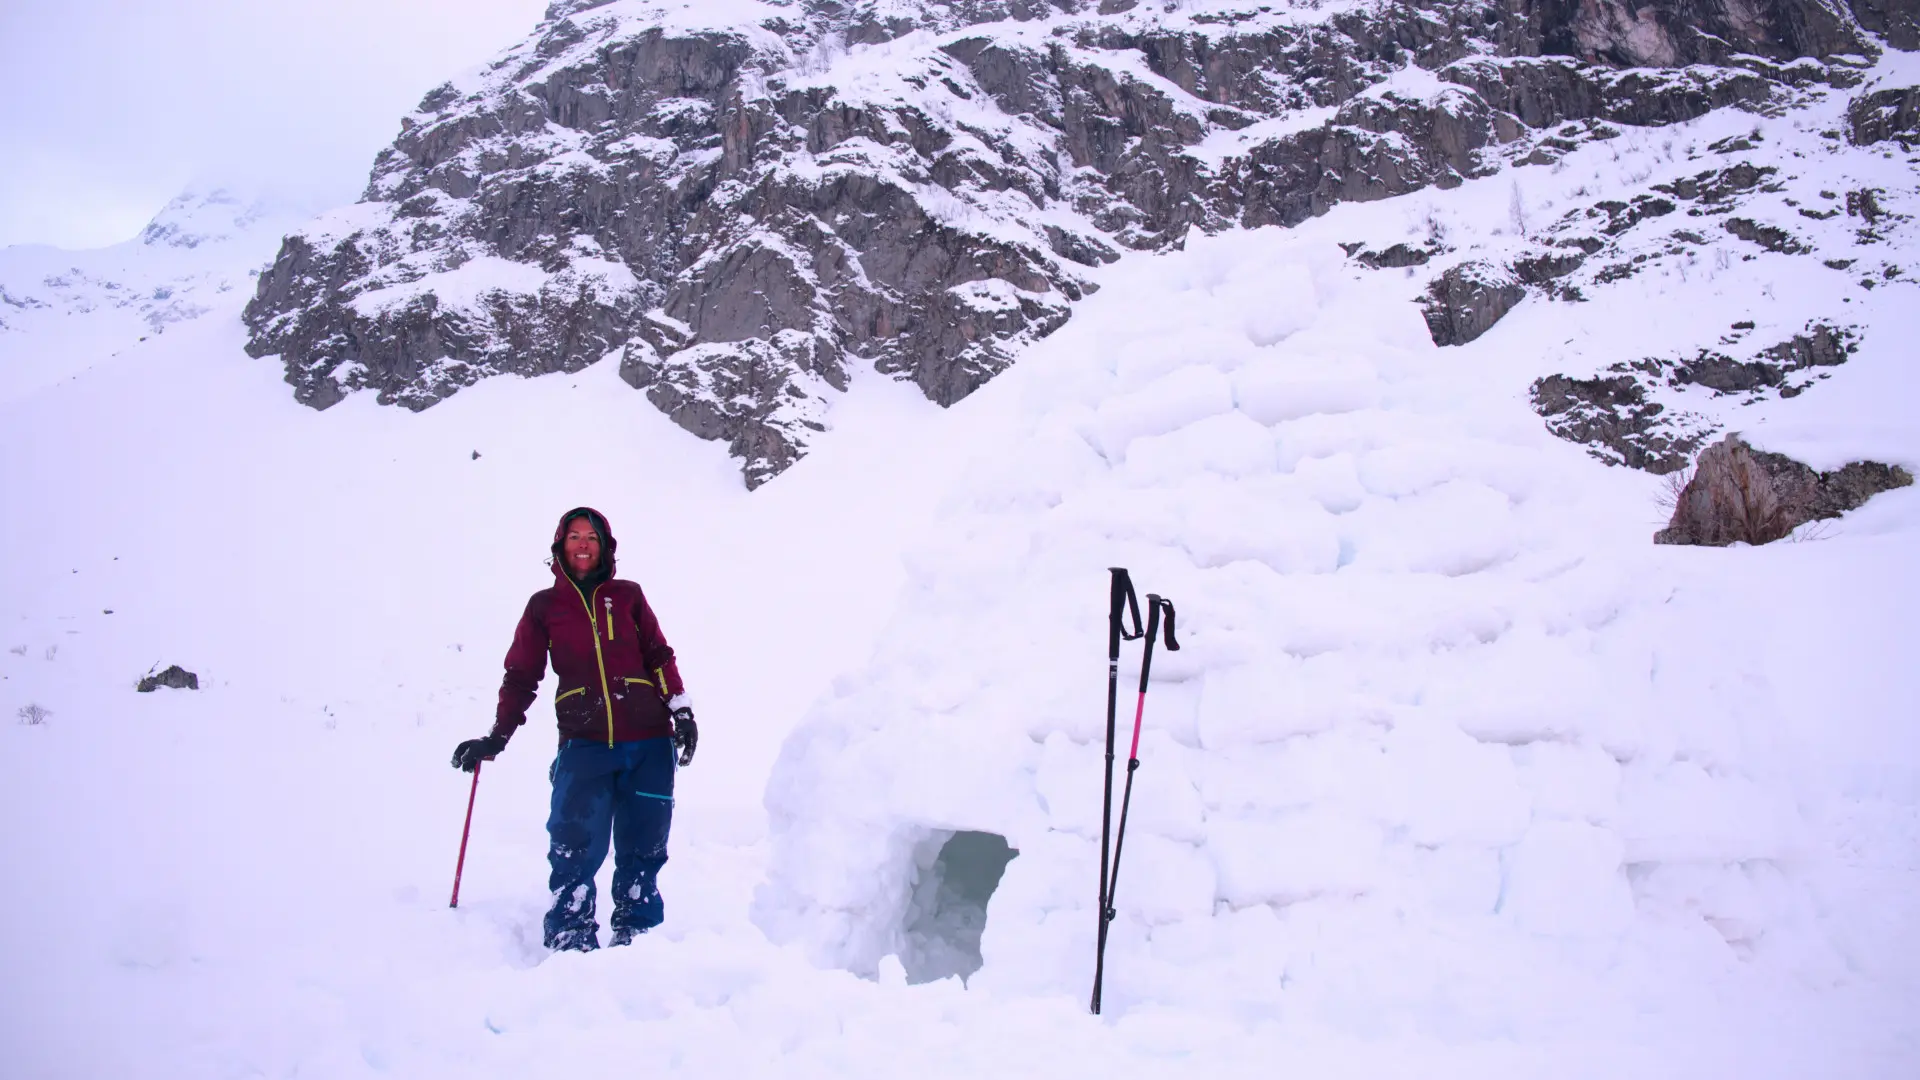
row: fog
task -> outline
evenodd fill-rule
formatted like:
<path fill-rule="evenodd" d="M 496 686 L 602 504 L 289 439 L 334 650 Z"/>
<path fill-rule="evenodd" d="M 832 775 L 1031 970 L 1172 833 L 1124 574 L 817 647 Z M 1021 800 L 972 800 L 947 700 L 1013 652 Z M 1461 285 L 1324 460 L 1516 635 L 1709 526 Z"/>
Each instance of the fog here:
<path fill-rule="evenodd" d="M 526 35 L 540 20 L 546 0 L 51 0 L 7 0 L 0 10 L 0 240 L 0 244 L 49 243 L 64 247 L 102 246 L 129 238 L 173 195 L 192 183 L 236 186 L 322 206 L 356 199 L 375 153 L 397 133 L 398 121 L 433 85 L 484 62 Z"/>

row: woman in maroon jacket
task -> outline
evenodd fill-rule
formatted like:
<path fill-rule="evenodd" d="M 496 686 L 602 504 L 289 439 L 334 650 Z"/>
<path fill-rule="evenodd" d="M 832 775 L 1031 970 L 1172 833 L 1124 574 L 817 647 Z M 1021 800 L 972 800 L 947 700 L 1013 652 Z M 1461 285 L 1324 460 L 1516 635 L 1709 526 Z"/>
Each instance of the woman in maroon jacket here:
<path fill-rule="evenodd" d="M 698 735 L 673 654 L 638 584 L 614 578 L 616 543 L 603 515 L 584 506 L 563 515 L 552 545 L 554 585 L 531 596 L 508 651 L 494 727 L 488 736 L 460 743 L 453 756 L 454 767 L 469 771 L 498 754 L 524 720 L 551 658 L 559 688 L 555 700 L 561 747 L 550 771 L 553 790 L 549 822 L 552 907 L 544 921 L 544 942 L 550 949 L 587 951 L 598 947 L 594 878 L 612 842 L 615 858 L 612 944 L 622 945 L 663 921 L 663 907 L 655 879 L 667 856 L 675 766 L 691 762 Z"/>

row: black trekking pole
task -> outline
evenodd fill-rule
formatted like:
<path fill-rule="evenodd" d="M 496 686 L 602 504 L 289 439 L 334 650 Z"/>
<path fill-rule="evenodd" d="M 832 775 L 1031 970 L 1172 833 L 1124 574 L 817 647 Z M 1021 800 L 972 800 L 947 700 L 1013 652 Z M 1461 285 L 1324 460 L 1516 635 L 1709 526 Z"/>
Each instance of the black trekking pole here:
<path fill-rule="evenodd" d="M 1127 569 L 1115 567 L 1111 569 L 1108 638 L 1109 675 L 1106 713 L 1105 778 L 1103 795 L 1096 965 L 1091 1007 L 1093 1014 L 1100 1013 L 1102 972 L 1108 924 L 1107 912 L 1108 906 L 1107 886 L 1116 719 L 1118 658 L 1122 641 L 1139 638 L 1143 635 L 1137 599 Z M 1128 632 L 1122 622 L 1123 615 L 1131 615 L 1132 631 Z"/>
<path fill-rule="evenodd" d="M 1172 603 L 1154 594 L 1148 594 L 1148 616 L 1136 714 L 1127 768 L 1127 775 L 1114 847 L 1111 874 L 1105 889 L 1108 905 L 1103 914 L 1104 921 L 1111 922 L 1118 912 L 1113 905 L 1124 841 L 1134 775 L 1140 764 L 1138 752 L 1153 649 L 1163 625 L 1167 651 L 1178 651 L 1179 647 L 1174 635 L 1175 610 Z M 1163 607 L 1166 615 L 1164 625 L 1160 621 Z"/>

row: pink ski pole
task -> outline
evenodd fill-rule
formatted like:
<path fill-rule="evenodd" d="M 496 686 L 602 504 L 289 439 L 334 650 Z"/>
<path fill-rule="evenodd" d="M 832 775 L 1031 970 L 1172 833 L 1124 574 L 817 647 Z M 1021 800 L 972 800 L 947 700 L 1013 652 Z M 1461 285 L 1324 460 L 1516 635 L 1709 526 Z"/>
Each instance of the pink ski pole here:
<path fill-rule="evenodd" d="M 474 761 L 473 778 L 462 836 L 449 908 L 457 908 L 460 884 L 468 842 L 474 803 L 477 792 L 477 787 L 481 762 Z"/>

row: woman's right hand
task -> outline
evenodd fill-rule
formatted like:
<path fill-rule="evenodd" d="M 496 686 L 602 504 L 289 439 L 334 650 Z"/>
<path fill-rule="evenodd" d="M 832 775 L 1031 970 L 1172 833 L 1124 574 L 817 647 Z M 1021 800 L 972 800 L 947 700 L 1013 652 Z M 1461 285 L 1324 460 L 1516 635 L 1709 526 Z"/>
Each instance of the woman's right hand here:
<path fill-rule="evenodd" d="M 463 741 L 455 749 L 451 763 L 454 768 L 467 772 L 473 772 L 481 761 L 491 760 L 505 748 L 506 740 L 500 736 L 491 734 L 482 738 Z"/>

